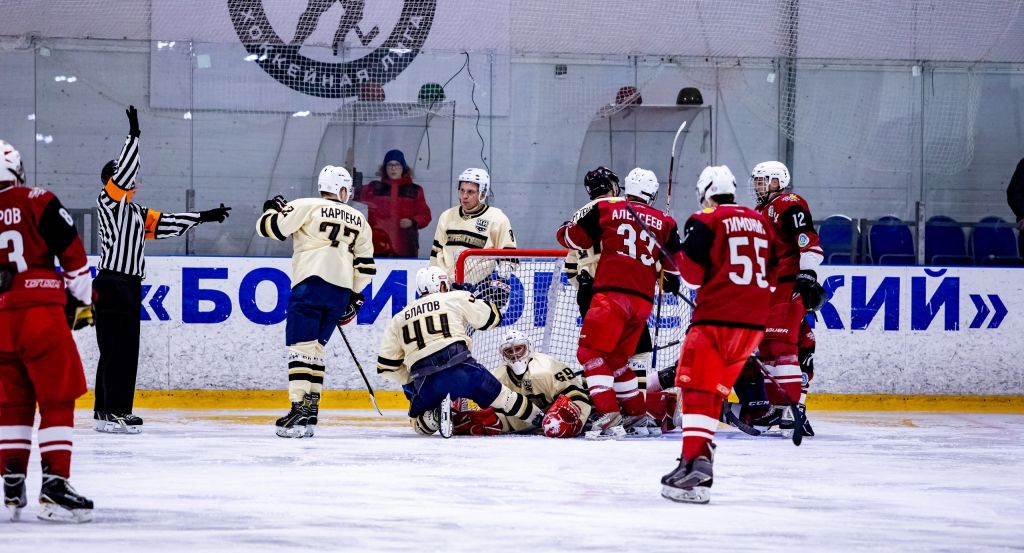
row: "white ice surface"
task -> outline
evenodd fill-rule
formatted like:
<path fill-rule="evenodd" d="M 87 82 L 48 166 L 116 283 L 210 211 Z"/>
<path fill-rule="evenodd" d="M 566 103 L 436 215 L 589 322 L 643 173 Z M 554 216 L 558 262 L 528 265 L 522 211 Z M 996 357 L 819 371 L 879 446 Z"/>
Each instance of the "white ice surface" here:
<path fill-rule="evenodd" d="M 145 432 L 133 437 L 92 432 L 88 412 L 77 412 L 72 483 L 97 504 L 94 523 L 63 526 L 37 522 L 38 452 L 33 450 L 29 482 L 30 505 L 20 523 L 0 522 L 0 552 L 69 552 L 326 551 L 602 551 L 658 553 L 673 551 L 999 551 L 1024 549 L 1024 416 L 899 413 L 813 413 L 816 435 L 797 449 L 787 439 L 756 439 L 721 428 L 710 505 L 678 505 L 659 497 L 659 477 L 675 466 L 680 447 L 680 434 L 640 441 L 597 442 L 536 437 L 460 438 L 420 437 L 396 411 L 383 418 L 363 412 L 326 411 L 315 439 L 289 440 L 275 437 L 271 424 L 280 413 L 143 410 Z"/>

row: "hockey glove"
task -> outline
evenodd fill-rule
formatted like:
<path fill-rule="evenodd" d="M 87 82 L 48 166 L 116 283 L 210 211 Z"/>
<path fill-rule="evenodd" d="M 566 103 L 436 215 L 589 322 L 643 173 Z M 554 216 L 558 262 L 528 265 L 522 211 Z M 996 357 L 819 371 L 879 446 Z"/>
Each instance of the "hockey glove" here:
<path fill-rule="evenodd" d="M 344 326 L 354 321 L 359 310 L 365 302 L 365 297 L 361 294 L 353 291 L 350 295 L 349 304 L 346 311 L 338 322 L 338 326 Z"/>
<path fill-rule="evenodd" d="M 475 293 L 475 287 L 472 283 L 451 282 L 449 283 L 451 291 L 467 291 L 471 293 L 471 294 Z"/>
<path fill-rule="evenodd" d="M 542 419 L 542 428 L 545 436 L 556 438 L 569 438 L 577 436 L 582 432 L 584 424 L 579 408 L 566 395 L 560 395 L 549 408 Z"/>
<path fill-rule="evenodd" d="M 221 202 L 220 207 L 204 211 L 199 212 L 200 222 L 214 222 L 223 223 L 228 218 L 231 207 L 226 207 Z"/>
<path fill-rule="evenodd" d="M 594 283 L 594 277 L 590 275 L 587 271 L 580 271 L 576 278 L 578 283 L 580 287 L 592 287 Z"/>
<path fill-rule="evenodd" d="M 460 411 L 453 413 L 454 435 L 490 436 L 500 434 L 502 426 L 493 407 L 489 407 L 481 410 L 476 410 Z"/>
<path fill-rule="evenodd" d="M 264 202 L 263 207 L 263 211 L 265 212 L 272 209 L 280 213 L 284 208 L 287 202 L 287 201 L 282 195 L 278 195 Z"/>
<path fill-rule="evenodd" d="M 0 265 L 0 293 L 6 292 L 8 290 L 12 287 L 14 278 L 17 273 L 16 267 L 13 265 Z"/>
<path fill-rule="evenodd" d="M 816 280 L 816 272 L 808 270 L 802 271 L 796 276 L 793 298 L 800 297 L 804 307 L 809 312 L 817 312 L 828 300 L 827 294 L 824 289 Z"/>
<path fill-rule="evenodd" d="M 129 131 L 129 135 L 133 137 L 140 137 L 141 133 L 139 126 L 137 112 L 136 108 L 132 105 L 125 111 L 129 121 L 130 130 Z"/>
<path fill-rule="evenodd" d="M 511 286 L 510 281 L 495 277 L 490 278 L 490 279 L 480 283 L 476 288 L 474 294 L 476 298 L 496 305 L 499 309 L 503 309 L 508 303 L 511 292 Z"/>
<path fill-rule="evenodd" d="M 662 285 L 662 291 L 665 293 L 676 295 L 680 294 L 681 288 L 681 280 L 679 276 L 671 273 L 666 272 L 663 276 Z"/>
<path fill-rule="evenodd" d="M 71 295 L 70 291 L 66 290 L 66 296 L 65 313 L 69 327 L 73 330 L 77 331 L 87 326 L 94 326 L 93 310 L 92 305 L 86 305 Z"/>

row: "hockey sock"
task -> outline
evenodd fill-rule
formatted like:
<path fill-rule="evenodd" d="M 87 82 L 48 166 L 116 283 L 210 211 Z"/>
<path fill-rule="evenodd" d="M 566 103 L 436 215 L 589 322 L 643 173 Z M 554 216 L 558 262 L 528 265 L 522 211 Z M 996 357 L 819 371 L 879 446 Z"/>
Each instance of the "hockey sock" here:
<path fill-rule="evenodd" d="M 325 372 L 323 345 L 316 341 L 299 343 L 288 346 L 288 359 L 289 399 L 291 403 L 301 402 L 306 394 L 315 391 L 312 386 L 317 385 L 322 389 Z"/>
<path fill-rule="evenodd" d="M 42 465 L 46 474 L 69 478 L 71 461 L 74 411 L 74 401 L 45 403 L 40 404 L 40 413 L 41 419 L 38 437 Z"/>
<path fill-rule="evenodd" d="M 8 405 L 0 409 L 0 468 L 3 474 L 26 474 L 31 448 L 32 427 L 35 413 L 34 405 Z"/>
<path fill-rule="evenodd" d="M 611 370 L 603 358 L 599 357 L 594 357 L 583 362 L 584 373 L 592 402 L 599 413 L 616 413 L 620 410 L 613 387 L 614 381 Z"/>
<path fill-rule="evenodd" d="M 683 395 L 682 418 L 682 457 L 688 461 L 702 455 L 710 455 L 710 445 L 713 440 L 718 424 L 718 414 L 720 413 L 723 399 L 719 395 L 709 392 L 689 389 L 685 389 Z"/>
<path fill-rule="evenodd" d="M 640 391 L 638 383 L 638 378 L 630 366 L 627 364 L 613 371 L 613 389 L 619 404 L 623 413 L 630 416 L 638 416 L 646 413 L 646 407 L 644 403 L 644 396 Z"/>

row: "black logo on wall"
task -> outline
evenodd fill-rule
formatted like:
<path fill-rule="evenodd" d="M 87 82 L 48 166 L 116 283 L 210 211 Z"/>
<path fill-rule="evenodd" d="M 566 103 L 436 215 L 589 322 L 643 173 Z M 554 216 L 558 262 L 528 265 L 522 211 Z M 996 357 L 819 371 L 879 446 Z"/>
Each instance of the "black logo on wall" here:
<path fill-rule="evenodd" d="M 381 32 L 376 26 L 365 32 L 360 26 L 365 0 L 308 0 L 307 7 L 300 18 L 292 41 L 286 43 L 278 35 L 269 21 L 261 2 L 250 0 L 228 0 L 229 10 L 235 30 L 246 49 L 252 55 L 257 56 L 256 63 L 273 78 L 296 91 L 322 98 L 343 98 L 356 96 L 360 85 L 368 80 L 382 85 L 391 81 L 407 68 L 420 51 L 429 33 L 436 10 L 436 0 L 405 0 L 397 25 L 382 45 L 357 60 L 333 63 L 315 60 L 302 55 L 299 50 L 315 29 L 324 13 L 336 2 L 342 4 L 344 12 L 334 36 L 333 49 L 337 57 L 347 35 L 353 31 L 362 46 L 367 46 Z"/>

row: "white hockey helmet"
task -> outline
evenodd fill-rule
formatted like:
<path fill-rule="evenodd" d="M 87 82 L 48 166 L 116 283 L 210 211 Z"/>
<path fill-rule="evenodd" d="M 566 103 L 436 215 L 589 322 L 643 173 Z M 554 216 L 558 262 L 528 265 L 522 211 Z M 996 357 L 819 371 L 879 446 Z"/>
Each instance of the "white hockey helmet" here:
<path fill-rule="evenodd" d="M 633 196 L 645 201 L 648 204 L 653 204 L 659 189 L 659 184 L 656 176 L 653 171 L 637 167 L 630 171 L 625 180 L 624 187 L 624 191 L 627 196 Z"/>
<path fill-rule="evenodd" d="M 446 285 L 446 290 L 450 288 L 448 275 L 441 268 L 434 266 L 428 266 L 417 271 L 416 276 L 416 289 L 419 294 L 423 295 L 440 292 L 442 283 Z"/>
<path fill-rule="evenodd" d="M 484 169 L 478 168 L 467 168 L 458 176 L 458 183 L 465 182 L 478 184 L 480 196 L 480 201 L 485 202 L 488 195 L 489 195 L 490 179 L 488 172 Z"/>
<path fill-rule="evenodd" d="M 702 202 L 709 197 L 719 195 L 731 195 L 735 196 L 737 188 L 734 175 L 726 165 L 708 166 L 703 169 L 698 179 L 696 187 L 699 200 Z"/>
<path fill-rule="evenodd" d="M 353 181 L 351 176 L 347 170 L 343 167 L 338 166 L 326 165 L 320 172 L 318 180 L 318 188 L 321 193 L 325 193 L 324 192 L 341 196 L 340 192 L 343 188 L 348 191 L 348 199 L 351 199 L 353 186 Z"/>
<path fill-rule="evenodd" d="M 516 376 L 521 376 L 526 372 L 528 363 L 532 358 L 533 354 L 531 342 L 528 337 L 524 332 L 512 329 L 508 331 L 503 342 L 498 348 L 504 362 L 510 367 Z"/>
<path fill-rule="evenodd" d="M 769 197 L 771 193 L 768 189 L 773 180 L 778 180 L 779 192 L 788 188 L 790 184 L 790 174 L 786 165 L 778 161 L 767 161 L 756 164 L 751 173 L 750 182 L 750 186 L 753 191 L 756 198 L 761 202 L 765 201 Z M 764 192 L 758 192 L 757 188 L 759 180 L 763 182 Z"/>
<path fill-rule="evenodd" d="M 0 182 L 4 182 L 13 180 L 16 185 L 24 184 L 26 180 L 24 166 L 19 152 L 10 144 L 0 139 Z"/>

